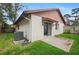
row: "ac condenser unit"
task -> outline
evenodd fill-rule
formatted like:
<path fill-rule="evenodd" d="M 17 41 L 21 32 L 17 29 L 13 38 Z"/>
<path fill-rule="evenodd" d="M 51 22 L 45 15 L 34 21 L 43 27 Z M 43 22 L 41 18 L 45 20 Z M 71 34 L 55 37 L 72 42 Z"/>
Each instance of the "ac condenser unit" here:
<path fill-rule="evenodd" d="M 22 32 L 18 31 L 20 32 L 14 32 L 14 41 L 24 40 L 23 39 L 24 37 L 23 32 Z"/>

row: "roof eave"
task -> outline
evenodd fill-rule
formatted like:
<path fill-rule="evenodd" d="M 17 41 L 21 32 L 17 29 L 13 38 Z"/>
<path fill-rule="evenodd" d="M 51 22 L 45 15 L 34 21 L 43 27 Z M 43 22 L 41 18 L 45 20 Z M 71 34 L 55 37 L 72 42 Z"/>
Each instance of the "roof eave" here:
<path fill-rule="evenodd" d="M 58 10 L 58 11 L 62 20 L 65 25 L 66 23 L 59 9 Z"/>

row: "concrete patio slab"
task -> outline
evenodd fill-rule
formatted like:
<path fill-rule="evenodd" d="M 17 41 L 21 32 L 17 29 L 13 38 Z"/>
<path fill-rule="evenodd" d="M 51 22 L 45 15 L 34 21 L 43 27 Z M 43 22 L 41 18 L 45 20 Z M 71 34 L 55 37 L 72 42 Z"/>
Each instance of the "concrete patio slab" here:
<path fill-rule="evenodd" d="M 41 40 L 51 45 L 63 50 L 66 52 L 69 52 L 72 45 L 74 41 L 72 40 L 59 38 L 53 37 L 45 37 L 45 39 Z"/>

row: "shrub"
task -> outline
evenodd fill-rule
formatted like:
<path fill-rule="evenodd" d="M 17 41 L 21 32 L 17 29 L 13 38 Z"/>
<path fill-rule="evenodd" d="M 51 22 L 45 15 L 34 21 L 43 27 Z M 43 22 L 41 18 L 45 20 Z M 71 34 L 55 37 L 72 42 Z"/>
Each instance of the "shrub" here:
<path fill-rule="evenodd" d="M 64 29 L 64 34 L 70 34 L 70 29 L 66 29 L 65 31 Z"/>

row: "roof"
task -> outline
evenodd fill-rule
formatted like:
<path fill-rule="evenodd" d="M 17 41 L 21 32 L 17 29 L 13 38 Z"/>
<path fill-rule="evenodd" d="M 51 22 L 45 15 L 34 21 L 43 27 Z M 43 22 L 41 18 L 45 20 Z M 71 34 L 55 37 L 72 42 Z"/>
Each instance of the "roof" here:
<path fill-rule="evenodd" d="M 27 10 L 23 11 L 23 12 L 17 20 L 17 22 L 16 20 L 14 24 L 16 24 L 22 20 L 23 19 L 23 15 L 24 17 L 25 15 L 34 13 L 47 11 L 58 11 L 59 14 L 61 18 L 65 25 L 65 21 L 59 9 L 57 8 L 51 8 L 49 9 L 43 9 L 31 10 Z"/>
<path fill-rule="evenodd" d="M 43 9 L 31 10 L 26 10 L 23 12 L 28 13 L 33 13 L 38 12 L 49 11 L 53 11 L 51 10 L 55 11 L 53 10 L 58 10 L 58 8 L 51 8 L 49 9 Z"/>

